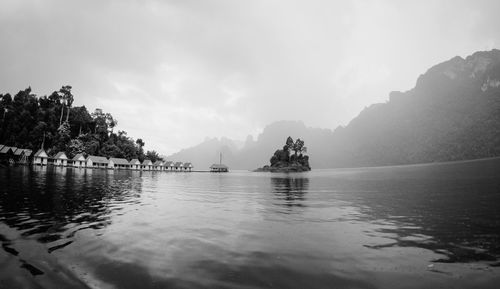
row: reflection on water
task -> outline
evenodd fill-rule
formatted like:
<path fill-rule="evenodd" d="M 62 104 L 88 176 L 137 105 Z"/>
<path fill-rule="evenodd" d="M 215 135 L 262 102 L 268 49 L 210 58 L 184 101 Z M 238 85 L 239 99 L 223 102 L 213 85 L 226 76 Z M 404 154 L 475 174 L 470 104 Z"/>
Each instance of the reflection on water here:
<path fill-rule="evenodd" d="M 107 174 L 101 174 L 93 175 L 93 171 L 89 169 L 77 169 L 59 168 L 49 169 L 36 167 L 32 168 L 23 167 L 15 170 L 3 170 L 1 175 L 0 206 L 0 221 L 9 227 L 15 229 L 23 239 L 31 239 L 46 245 L 46 249 L 48 253 L 65 248 L 74 242 L 75 233 L 86 229 L 99 230 L 111 224 L 113 214 L 117 211 L 121 210 L 120 203 L 134 202 L 141 190 L 140 178 L 130 178 L 126 174 L 118 177 Z M 12 241 L 6 236 L 0 233 L 0 239 L 4 251 L 15 256 L 19 255 Z M 33 275 L 41 275 L 45 273 L 25 260 L 20 259 L 21 267 L 27 270 Z"/>
<path fill-rule="evenodd" d="M 272 189 L 278 200 L 278 204 L 281 204 L 287 207 L 303 207 L 305 198 L 304 197 L 309 187 L 309 178 L 300 176 L 294 177 L 287 176 L 285 177 L 271 177 Z"/>
<path fill-rule="evenodd" d="M 113 211 L 122 210 L 117 204 L 131 202 L 140 194 L 141 188 L 140 178 L 131 178 L 125 174 L 118 177 L 108 174 L 93 175 L 93 171 L 89 169 L 76 170 L 64 168 L 58 168 L 46 171 L 39 168 L 33 171 L 23 167 L 20 174 L 15 171 L 6 171 L 3 176 L 0 204 L 0 218 L 5 224 L 22 232 L 23 237 L 35 238 L 39 242 L 52 244 L 57 241 L 70 240 L 61 244 L 48 247 L 49 253 L 70 244 L 72 238 L 76 232 L 87 228 L 100 229 L 110 224 Z"/>
<path fill-rule="evenodd" d="M 484 163 L 477 167 L 477 162 L 460 166 L 441 165 L 441 170 L 435 173 L 423 171 L 418 167 L 399 168 L 377 172 L 372 170 L 368 178 L 354 180 L 356 187 L 362 191 L 348 195 L 349 200 L 356 198 L 356 204 L 361 210 L 360 220 L 384 225 L 374 229 L 375 233 L 381 233 L 392 241 L 368 246 L 375 249 L 408 247 L 413 248 L 422 248 L 434 251 L 438 256 L 432 262 L 456 263 L 484 261 L 493 266 L 497 266 L 500 255 L 500 210 L 494 204 L 500 204 L 500 178 L 498 174 L 500 167 L 498 160 Z"/>
<path fill-rule="evenodd" d="M 0 266 L 0 287 L 17 288 L 59 287 L 64 288 L 110 287 L 129 288 L 393 288 L 396 283 L 402 288 L 442 287 L 493 288 L 500 280 L 500 273 L 497 268 L 500 255 L 500 177 L 500 160 L 458 164 L 318 171 L 301 174 L 280 174 L 237 172 L 227 174 L 179 173 L 91 170 L 66 168 L 0 168 Z"/>

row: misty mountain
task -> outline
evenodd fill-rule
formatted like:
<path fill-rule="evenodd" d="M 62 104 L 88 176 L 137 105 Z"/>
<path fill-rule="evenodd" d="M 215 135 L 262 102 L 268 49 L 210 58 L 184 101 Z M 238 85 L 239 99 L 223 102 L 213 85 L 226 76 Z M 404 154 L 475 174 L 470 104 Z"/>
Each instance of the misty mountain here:
<path fill-rule="evenodd" d="M 226 138 L 218 139 L 209 139 L 194 147 L 186 149 L 167 157 L 170 160 L 190 160 L 199 169 L 207 169 L 210 164 L 218 161 L 219 152 L 223 153 L 224 161 L 231 169 L 253 169 L 268 163 L 275 150 L 282 147 L 287 136 L 304 139 L 309 152 L 311 168 L 318 168 L 391 165 L 471 159 L 500 156 L 500 49 L 484 52 L 477 52 L 465 58 L 456 57 L 435 66 L 419 77 L 414 88 L 405 92 L 390 92 L 388 102 L 375 104 L 366 108 L 346 126 L 333 130 L 306 127 L 301 121 L 282 121 L 269 124 L 256 139 L 248 138 L 242 147 L 235 141 Z"/>
<path fill-rule="evenodd" d="M 207 138 L 201 143 L 192 147 L 184 149 L 174 154 L 163 158 L 167 160 L 178 161 L 191 161 L 197 170 L 208 170 L 209 166 L 214 163 L 219 163 L 220 154 L 222 153 L 223 159 L 225 163 L 232 163 L 234 160 L 234 154 L 242 147 L 237 145 L 237 141 L 222 137 L 221 139 L 215 138 Z"/>
<path fill-rule="evenodd" d="M 435 66 L 419 77 L 414 88 L 406 92 L 391 92 L 388 103 L 373 105 L 365 109 L 344 128 L 336 131 L 330 161 L 333 166 L 362 166 L 404 164 L 471 159 L 500 156 L 500 50 L 493 50 L 488 52 L 478 52 L 466 58 L 456 57 Z"/>

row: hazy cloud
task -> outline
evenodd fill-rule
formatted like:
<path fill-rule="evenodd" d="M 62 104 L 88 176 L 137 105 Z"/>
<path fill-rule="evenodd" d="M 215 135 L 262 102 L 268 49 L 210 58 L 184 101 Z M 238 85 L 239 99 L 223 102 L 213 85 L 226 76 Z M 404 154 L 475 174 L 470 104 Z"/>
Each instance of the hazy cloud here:
<path fill-rule="evenodd" d="M 226 136 L 242 139 L 249 133 L 255 134 L 269 122 L 284 119 L 302 119 L 307 125 L 331 128 L 345 124 L 365 106 L 387 100 L 390 90 L 407 90 L 413 87 L 417 77 L 432 65 L 458 55 L 465 56 L 477 50 L 488 50 L 500 44 L 500 18 L 496 15 L 500 8 L 499 1 L 194 1 L 31 1 L 3 0 L 0 11 L 0 91 L 14 93 L 30 85 L 41 96 L 68 84 L 74 87 L 75 105 L 85 104 L 90 110 L 99 107 L 113 114 L 119 121 L 119 129 L 124 129 L 134 138 L 142 137 L 146 142 L 146 147 L 167 154 L 196 143 L 208 136 Z"/>

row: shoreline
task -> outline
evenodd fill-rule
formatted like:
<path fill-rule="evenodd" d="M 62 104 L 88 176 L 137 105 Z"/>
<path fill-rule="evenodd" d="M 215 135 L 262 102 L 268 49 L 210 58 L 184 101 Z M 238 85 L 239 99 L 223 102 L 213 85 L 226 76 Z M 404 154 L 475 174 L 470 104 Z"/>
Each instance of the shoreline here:
<path fill-rule="evenodd" d="M 296 166 L 276 167 L 272 167 L 267 166 L 259 168 L 250 171 L 255 172 L 262 172 L 281 173 L 296 173 L 307 172 L 311 171 L 311 168 L 302 166 Z"/>
<path fill-rule="evenodd" d="M 500 160 L 500 156 L 496 157 L 493 157 L 473 159 L 461 160 L 445 161 L 441 161 L 421 163 L 398 164 L 390 165 L 385 165 L 363 166 L 359 166 L 343 167 L 345 166 L 316 169 L 317 170 L 321 170 L 344 169 L 356 169 L 379 168 L 402 167 L 416 166 L 439 165 L 443 165 L 463 163 L 474 162 L 486 161 L 495 160 Z"/>
<path fill-rule="evenodd" d="M 435 165 L 450 165 L 464 163 L 471 163 L 476 162 L 489 161 L 500 160 L 500 156 L 498 157 L 494 157 L 474 159 L 463 160 L 447 161 L 431 162 L 423 163 L 401 164 L 393 165 L 369 166 L 338 167 L 320 168 L 314 169 L 314 171 L 330 170 L 343 169 L 369 169 L 386 168 L 411 167 L 424 166 Z M 56 167 L 63 168 L 96 169 L 101 170 L 124 171 L 137 171 L 180 172 L 210 173 L 210 170 L 196 170 L 186 171 L 146 170 L 124 169 L 98 168 L 84 167 L 64 166 L 48 165 L 22 164 L 18 164 L 11 166 L 0 163 L 0 168 L 19 167 Z M 262 172 L 288 172 L 286 171 L 275 171 L 265 170 L 262 168 L 258 168 L 256 169 L 234 169 L 237 171 Z M 300 172 L 298 171 L 287 171 L 290 172 Z M 308 172 L 306 171 L 299 171 L 302 172 Z M 312 169 L 308 171 L 312 171 Z"/>

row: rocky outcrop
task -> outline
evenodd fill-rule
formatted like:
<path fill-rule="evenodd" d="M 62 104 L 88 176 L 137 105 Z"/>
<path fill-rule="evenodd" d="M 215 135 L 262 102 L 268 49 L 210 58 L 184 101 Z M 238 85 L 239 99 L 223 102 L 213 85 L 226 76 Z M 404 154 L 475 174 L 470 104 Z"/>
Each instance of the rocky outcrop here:
<path fill-rule="evenodd" d="M 267 165 L 254 171 L 284 172 L 299 172 L 310 171 L 311 169 L 309 165 L 309 156 L 302 154 L 307 152 L 307 147 L 305 147 L 305 142 L 299 138 L 295 141 L 290 137 L 288 137 L 286 143 L 282 149 L 276 150 L 274 154 L 270 160 L 271 165 Z"/>

